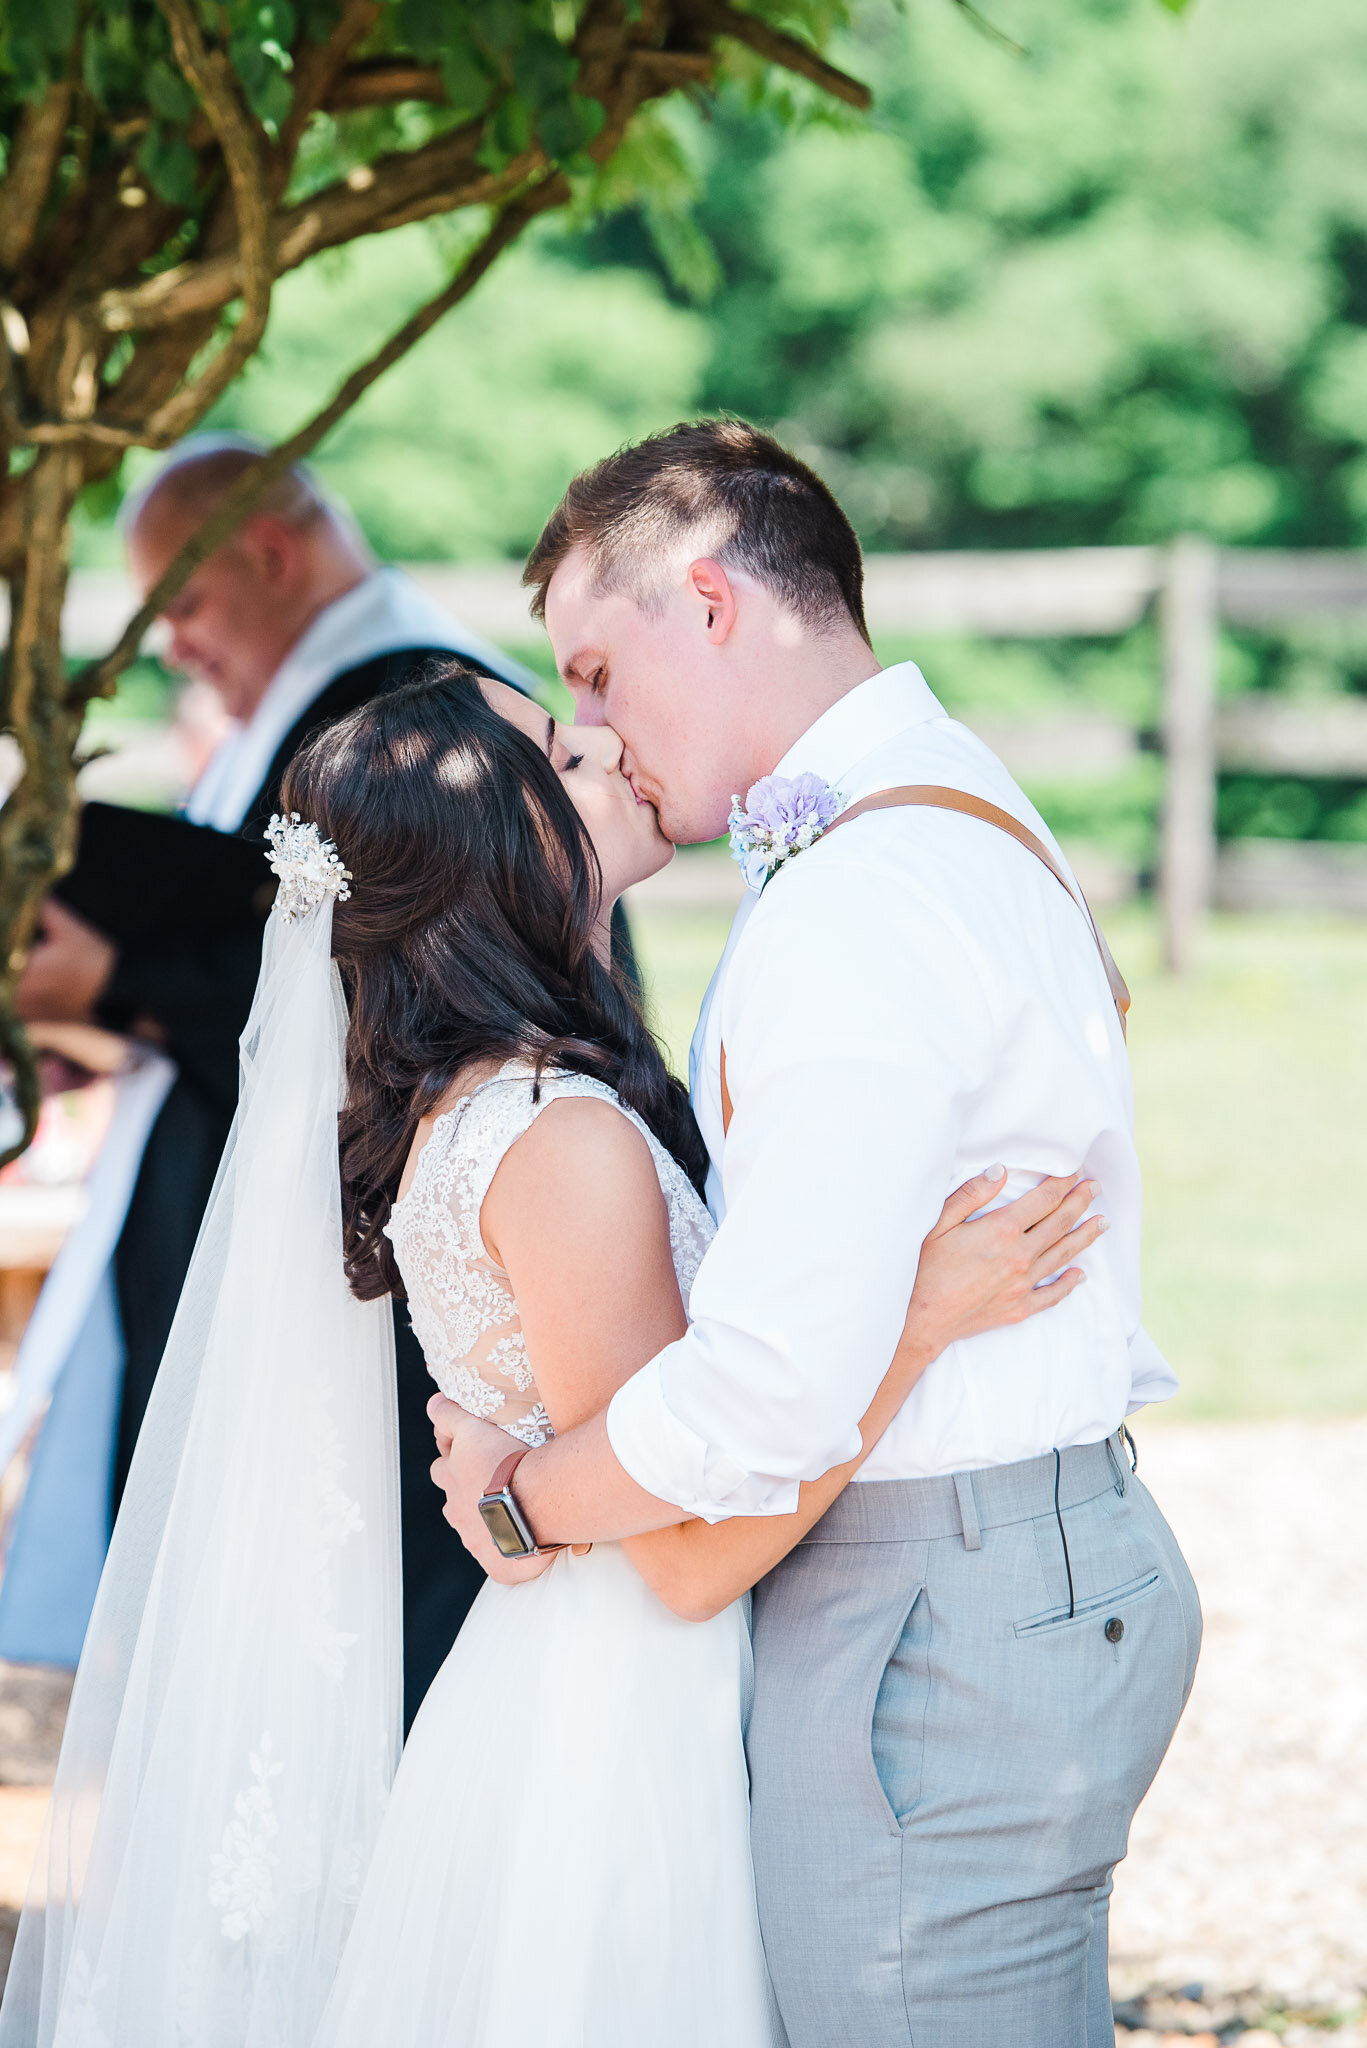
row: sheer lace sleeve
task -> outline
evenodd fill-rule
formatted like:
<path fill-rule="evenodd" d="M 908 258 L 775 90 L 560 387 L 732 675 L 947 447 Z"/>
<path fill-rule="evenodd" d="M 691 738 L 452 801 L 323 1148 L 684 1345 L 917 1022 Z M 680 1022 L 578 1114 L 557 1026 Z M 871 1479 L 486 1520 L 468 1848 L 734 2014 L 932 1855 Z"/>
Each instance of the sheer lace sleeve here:
<path fill-rule="evenodd" d="M 529 1447 L 545 1443 L 554 1432 L 530 1368 L 517 1307 L 506 1274 L 490 1256 L 480 1233 L 480 1210 L 499 1163 L 548 1102 L 564 1096 L 593 1096 L 611 1103 L 639 1129 L 649 1145 L 668 1207 L 673 1258 L 685 1304 L 712 1230 L 707 1211 L 680 1166 L 608 1086 L 580 1075 L 551 1074 L 536 1089 L 530 1070 L 514 1064 L 437 1119 L 404 1198 L 396 1202 L 388 1230 L 408 1295 L 412 1323 L 433 1377 L 441 1391 L 469 1413 L 493 1422 Z"/>

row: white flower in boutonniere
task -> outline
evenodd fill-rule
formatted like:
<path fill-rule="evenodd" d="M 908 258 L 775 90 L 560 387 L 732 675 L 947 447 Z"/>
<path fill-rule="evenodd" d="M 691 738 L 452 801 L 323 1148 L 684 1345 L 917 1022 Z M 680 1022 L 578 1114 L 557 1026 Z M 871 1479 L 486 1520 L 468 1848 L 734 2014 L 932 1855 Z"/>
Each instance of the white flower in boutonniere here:
<path fill-rule="evenodd" d="M 827 829 L 842 809 L 841 796 L 819 777 L 808 772 L 795 778 L 768 776 L 752 784 L 743 804 L 737 795 L 729 818 L 730 848 L 749 887 L 760 892 L 775 872 L 796 854 L 813 844 Z"/>

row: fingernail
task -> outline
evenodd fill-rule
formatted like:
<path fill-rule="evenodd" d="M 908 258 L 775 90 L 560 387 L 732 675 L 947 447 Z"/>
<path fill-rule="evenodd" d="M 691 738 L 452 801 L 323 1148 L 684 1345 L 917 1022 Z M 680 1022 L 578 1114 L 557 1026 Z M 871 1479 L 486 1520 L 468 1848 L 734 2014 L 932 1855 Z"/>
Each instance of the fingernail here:
<path fill-rule="evenodd" d="M 1098 1235 L 1104 1234 L 1109 1230 L 1110 1226 L 1108 1219 L 1104 1217 L 1097 1219 Z"/>
<path fill-rule="evenodd" d="M 994 1180 L 1001 1178 L 1005 1175 L 1007 1170 L 1005 1165 L 999 1163 L 986 1168 L 984 1177 Z"/>

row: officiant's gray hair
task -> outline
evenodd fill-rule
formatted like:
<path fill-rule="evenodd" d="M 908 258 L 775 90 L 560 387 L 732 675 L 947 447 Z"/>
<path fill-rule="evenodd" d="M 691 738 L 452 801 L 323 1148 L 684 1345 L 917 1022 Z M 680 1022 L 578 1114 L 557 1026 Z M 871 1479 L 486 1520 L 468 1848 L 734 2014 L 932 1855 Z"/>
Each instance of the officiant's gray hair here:
<path fill-rule="evenodd" d="M 861 549 L 853 527 L 822 478 L 774 438 L 740 419 L 715 419 L 681 424 L 613 454 L 573 480 L 530 555 L 522 581 L 533 590 L 532 615 L 544 618 L 547 589 L 556 570 L 574 548 L 586 551 L 599 592 L 627 591 L 647 615 L 662 609 L 674 567 L 705 555 L 748 575 L 818 632 L 851 621 L 867 642 Z"/>
<path fill-rule="evenodd" d="M 119 531 L 126 541 L 154 500 L 159 510 L 179 514 L 188 533 L 200 526 L 217 508 L 239 477 L 266 457 L 268 445 L 242 433 L 216 432 L 191 436 L 176 445 L 167 458 L 121 505 L 118 518 Z M 324 515 L 339 516 L 307 465 L 293 464 L 264 494 L 254 512 L 269 514 L 300 530 L 311 525 Z"/>

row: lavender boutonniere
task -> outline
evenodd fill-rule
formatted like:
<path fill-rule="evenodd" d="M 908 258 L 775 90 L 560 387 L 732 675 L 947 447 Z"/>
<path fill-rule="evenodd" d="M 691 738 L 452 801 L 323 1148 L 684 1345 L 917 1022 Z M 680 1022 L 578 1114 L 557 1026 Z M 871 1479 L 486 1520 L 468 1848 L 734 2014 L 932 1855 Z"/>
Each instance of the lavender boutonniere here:
<path fill-rule="evenodd" d="M 838 815 L 843 805 L 839 794 L 814 774 L 806 773 L 794 778 L 768 776 L 752 785 L 743 803 L 736 795 L 729 820 L 731 853 L 740 867 L 748 887 L 760 892 L 773 874 L 792 857 L 816 842 Z"/>

